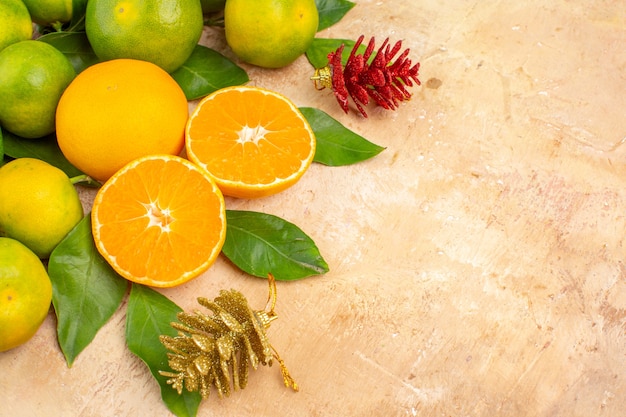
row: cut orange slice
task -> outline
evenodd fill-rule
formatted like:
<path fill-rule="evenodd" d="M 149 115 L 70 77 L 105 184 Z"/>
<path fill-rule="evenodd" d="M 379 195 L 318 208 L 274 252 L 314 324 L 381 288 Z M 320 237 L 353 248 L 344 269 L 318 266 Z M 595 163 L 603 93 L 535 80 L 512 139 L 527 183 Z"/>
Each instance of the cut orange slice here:
<path fill-rule="evenodd" d="M 238 86 L 221 89 L 207 96 L 199 103 L 187 122 L 186 131 L 186 152 L 189 159 L 203 168 L 214 178 L 224 195 L 243 198 L 253 198 L 271 195 L 282 191 L 296 183 L 310 166 L 315 153 L 315 136 L 306 119 L 291 101 L 278 93 L 257 87 Z"/>
<path fill-rule="evenodd" d="M 98 251 L 118 274 L 131 281 L 153 287 L 172 287 L 189 281 L 208 269 L 218 256 L 224 243 L 226 232 L 225 205 L 223 195 L 211 177 L 193 163 L 177 156 L 163 155 L 141 157 L 129 163 L 110 178 L 99 190 L 94 201 L 91 215 L 93 236 Z"/>

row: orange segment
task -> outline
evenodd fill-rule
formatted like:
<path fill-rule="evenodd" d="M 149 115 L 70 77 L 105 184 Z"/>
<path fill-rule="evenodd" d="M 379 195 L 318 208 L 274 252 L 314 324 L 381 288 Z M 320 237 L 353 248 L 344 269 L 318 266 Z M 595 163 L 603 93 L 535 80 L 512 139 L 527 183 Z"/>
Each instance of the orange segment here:
<path fill-rule="evenodd" d="M 92 230 L 97 249 L 112 267 L 122 276 L 131 281 L 155 287 L 172 287 L 189 281 L 208 269 L 220 253 L 226 234 L 225 204 L 222 194 L 212 178 L 194 164 L 180 157 L 167 155 L 153 155 L 134 160 L 119 171 L 106 182 L 97 193 L 92 210 Z"/>
<path fill-rule="evenodd" d="M 292 102 L 280 94 L 256 87 L 237 86 L 221 89 L 206 97 L 200 102 L 187 122 L 186 131 L 186 151 L 189 159 L 208 171 L 225 195 L 244 198 L 251 198 L 267 196 L 284 190 L 297 182 L 312 163 L 315 152 L 315 136 L 304 116 Z"/>

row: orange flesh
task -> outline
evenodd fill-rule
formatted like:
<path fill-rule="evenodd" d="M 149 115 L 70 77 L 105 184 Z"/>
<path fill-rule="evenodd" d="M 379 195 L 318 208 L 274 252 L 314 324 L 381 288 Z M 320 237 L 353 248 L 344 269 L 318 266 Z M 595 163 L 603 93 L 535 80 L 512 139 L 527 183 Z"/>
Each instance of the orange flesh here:
<path fill-rule="evenodd" d="M 100 250 L 120 274 L 133 281 L 154 286 L 172 286 L 187 281 L 207 269 L 220 252 L 225 236 L 225 216 L 223 198 L 214 183 L 196 169 L 190 169 L 190 163 L 182 164 L 178 161 L 151 159 L 142 162 L 140 168 L 126 170 L 123 175 L 116 176 L 100 191 L 94 203 L 94 236 Z"/>
<path fill-rule="evenodd" d="M 220 181 L 243 183 L 243 186 L 270 186 L 284 181 L 294 182 L 301 176 L 312 160 L 315 144 L 313 134 L 305 119 L 293 105 L 271 93 L 258 89 L 246 89 L 239 87 L 242 91 L 230 91 L 226 94 L 215 94 L 212 98 L 201 103 L 191 119 L 187 129 L 188 153 L 192 160 L 205 168 L 222 185 Z"/>

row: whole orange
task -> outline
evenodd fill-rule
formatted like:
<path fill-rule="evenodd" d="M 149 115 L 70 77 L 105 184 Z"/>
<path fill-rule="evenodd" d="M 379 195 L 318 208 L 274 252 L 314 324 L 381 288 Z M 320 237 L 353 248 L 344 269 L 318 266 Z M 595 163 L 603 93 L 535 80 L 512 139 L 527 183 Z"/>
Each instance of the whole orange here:
<path fill-rule="evenodd" d="M 107 61 L 90 66 L 78 75 L 65 91 L 59 102 L 56 115 L 57 138 L 60 149 L 68 160 L 76 167 L 96 180 L 104 181 L 129 162 L 142 156 L 154 154 L 178 155 L 184 146 L 184 132 L 188 114 L 188 103 L 182 90 L 170 75 L 156 65 L 145 61 L 129 59 Z"/>

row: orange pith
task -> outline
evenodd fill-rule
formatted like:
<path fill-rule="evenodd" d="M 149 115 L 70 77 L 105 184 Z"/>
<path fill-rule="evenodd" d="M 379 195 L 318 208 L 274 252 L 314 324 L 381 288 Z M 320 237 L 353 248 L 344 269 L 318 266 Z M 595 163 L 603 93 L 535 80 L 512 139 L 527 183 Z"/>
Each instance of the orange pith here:
<path fill-rule="evenodd" d="M 92 210 L 92 230 L 97 249 L 114 269 L 125 278 L 134 282 L 156 287 L 172 287 L 189 281 L 208 269 L 220 253 L 226 234 L 225 204 L 220 190 L 208 175 L 192 163 L 180 157 L 167 155 L 152 155 L 132 161 L 108 180 L 97 193 Z"/>
<path fill-rule="evenodd" d="M 246 198 L 262 197 L 282 191 L 298 181 L 310 165 L 315 153 L 315 136 L 305 118 L 293 103 L 278 93 L 255 87 L 236 86 L 219 90 L 203 99 L 198 105 L 187 122 L 186 131 L 186 149 L 189 159 L 208 171 L 225 195 Z"/>

